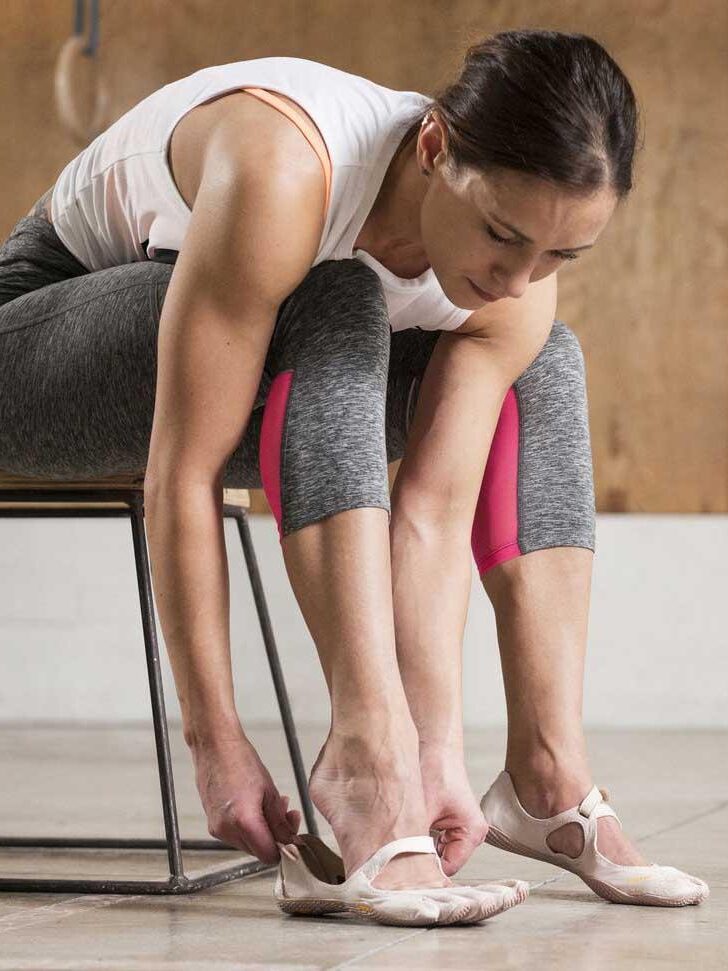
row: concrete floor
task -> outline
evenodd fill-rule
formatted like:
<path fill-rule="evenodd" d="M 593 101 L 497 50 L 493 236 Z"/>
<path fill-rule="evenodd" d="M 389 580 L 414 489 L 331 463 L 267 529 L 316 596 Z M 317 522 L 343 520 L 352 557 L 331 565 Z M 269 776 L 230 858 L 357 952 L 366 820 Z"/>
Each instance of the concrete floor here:
<path fill-rule="evenodd" d="M 272 968 L 321 969 L 520 969 L 592 971 L 623 969 L 684 969 L 692 965 L 706 971 L 728 968 L 728 779 L 725 772 L 726 733 L 640 732 L 589 732 L 589 748 L 597 784 L 610 790 L 612 804 L 649 859 L 687 870 L 709 882 L 713 895 L 704 905 L 675 909 L 619 906 L 602 901 L 572 874 L 483 845 L 457 875 L 458 881 L 517 876 L 531 881 L 531 896 L 522 906 L 476 926 L 425 929 L 389 927 L 342 915 L 303 918 L 281 915 L 272 897 L 274 869 L 193 895 L 177 897 L 50 894 L 0 894 L 0 970 L 215 971 Z M 0 725 L 0 834 L 10 836 L 163 836 L 151 727 L 36 727 Z M 44 858 L 21 849 L 0 849 L 1 875 L 124 877 L 165 876 L 165 854 L 150 850 L 131 858 L 117 851 L 46 851 Z M 171 732 L 181 832 L 185 838 L 208 838 L 189 756 L 178 729 Z M 474 791 L 479 798 L 503 765 L 504 733 L 496 729 L 469 733 L 466 739 L 468 768 Z M 261 726 L 246 729 L 282 792 L 298 805 L 280 729 Z M 319 726 L 298 730 L 306 766 L 310 767 L 327 730 Z M 193 874 L 229 857 L 223 853 L 186 853 L 186 869 Z"/>

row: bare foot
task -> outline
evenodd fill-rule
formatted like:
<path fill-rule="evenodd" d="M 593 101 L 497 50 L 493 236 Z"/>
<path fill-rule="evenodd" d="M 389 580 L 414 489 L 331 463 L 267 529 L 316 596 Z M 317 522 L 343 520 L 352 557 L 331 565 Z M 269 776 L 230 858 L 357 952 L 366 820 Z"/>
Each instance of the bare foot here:
<path fill-rule="evenodd" d="M 316 760 L 309 779 L 309 790 L 312 801 L 332 827 L 344 863 L 346 878 L 384 844 L 405 836 L 429 834 L 429 828 L 416 746 L 411 752 L 403 752 L 394 745 L 378 746 L 370 740 L 352 736 L 342 739 L 330 733 Z M 390 860 L 372 882 L 373 886 L 383 889 L 435 888 L 452 886 L 454 882 L 441 873 L 435 856 L 418 853 L 403 853 Z"/>
<path fill-rule="evenodd" d="M 570 779 L 565 777 L 542 779 L 506 766 L 506 770 L 511 776 L 519 800 L 526 811 L 533 816 L 541 819 L 553 816 L 565 810 L 578 806 L 590 790 L 593 784 L 585 773 L 581 778 Z M 624 833 L 615 817 L 607 816 L 597 818 L 597 848 L 602 855 L 618 865 L 641 866 L 649 863 Z M 548 837 L 547 844 L 555 852 L 563 853 L 572 858 L 578 857 L 584 849 L 583 829 L 580 824 L 573 822 L 560 827 Z"/>

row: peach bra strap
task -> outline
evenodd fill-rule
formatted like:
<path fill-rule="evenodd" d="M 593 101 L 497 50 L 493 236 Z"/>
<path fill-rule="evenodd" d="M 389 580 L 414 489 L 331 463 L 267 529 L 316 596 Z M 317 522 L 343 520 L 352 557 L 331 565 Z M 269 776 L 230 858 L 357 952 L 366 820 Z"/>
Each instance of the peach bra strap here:
<path fill-rule="evenodd" d="M 312 146 L 320 160 L 324 170 L 326 189 L 325 213 L 327 216 L 330 199 L 332 178 L 331 162 L 327 151 L 321 149 L 321 143 L 323 139 L 311 123 L 297 115 L 288 103 L 274 93 L 266 89 L 254 87 L 245 87 L 244 90 L 275 107 L 293 121 Z"/>

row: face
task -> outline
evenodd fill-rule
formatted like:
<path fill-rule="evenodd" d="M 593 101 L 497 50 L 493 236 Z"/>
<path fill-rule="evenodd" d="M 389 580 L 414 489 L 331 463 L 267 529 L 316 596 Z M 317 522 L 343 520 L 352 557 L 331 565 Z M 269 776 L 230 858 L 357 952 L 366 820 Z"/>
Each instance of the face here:
<path fill-rule="evenodd" d="M 426 192 L 420 210 L 420 228 L 422 243 L 432 268 L 448 298 L 459 307 L 475 310 L 489 301 L 471 285 L 497 298 L 520 298 L 529 284 L 557 271 L 562 265 L 589 251 L 586 247 L 594 244 L 617 206 L 617 197 L 611 189 L 601 189 L 589 196 L 577 195 L 542 179 L 510 169 L 500 169 L 487 175 L 468 168 L 456 177 L 448 167 L 445 150 L 446 132 L 435 116 L 421 129 L 417 146 L 417 167 L 429 170 Z"/>

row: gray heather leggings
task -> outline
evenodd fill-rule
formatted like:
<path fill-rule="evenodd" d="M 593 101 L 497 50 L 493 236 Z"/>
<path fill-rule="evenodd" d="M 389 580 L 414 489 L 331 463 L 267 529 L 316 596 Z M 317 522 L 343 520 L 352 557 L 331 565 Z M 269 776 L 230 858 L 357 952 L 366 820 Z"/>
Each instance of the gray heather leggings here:
<path fill-rule="evenodd" d="M 45 218 L 22 217 L 0 248 L 0 470 L 55 480 L 89 480 L 121 473 L 144 473 L 154 410 L 159 318 L 176 253 L 162 251 L 157 260 L 130 263 L 90 272 L 69 253 Z M 282 536 L 340 511 L 369 505 L 390 510 L 387 464 L 403 455 L 422 377 L 440 332 L 415 328 L 392 333 L 379 277 L 358 259 L 327 261 L 315 266 L 280 308 L 250 422 L 224 470 L 225 487 L 264 488 Z M 510 558 L 545 547 L 578 546 L 594 549 L 595 514 L 583 355 L 575 335 L 557 320 L 540 355 L 516 381 L 505 398 L 482 483 L 472 530 L 472 548 L 479 574 Z"/>

